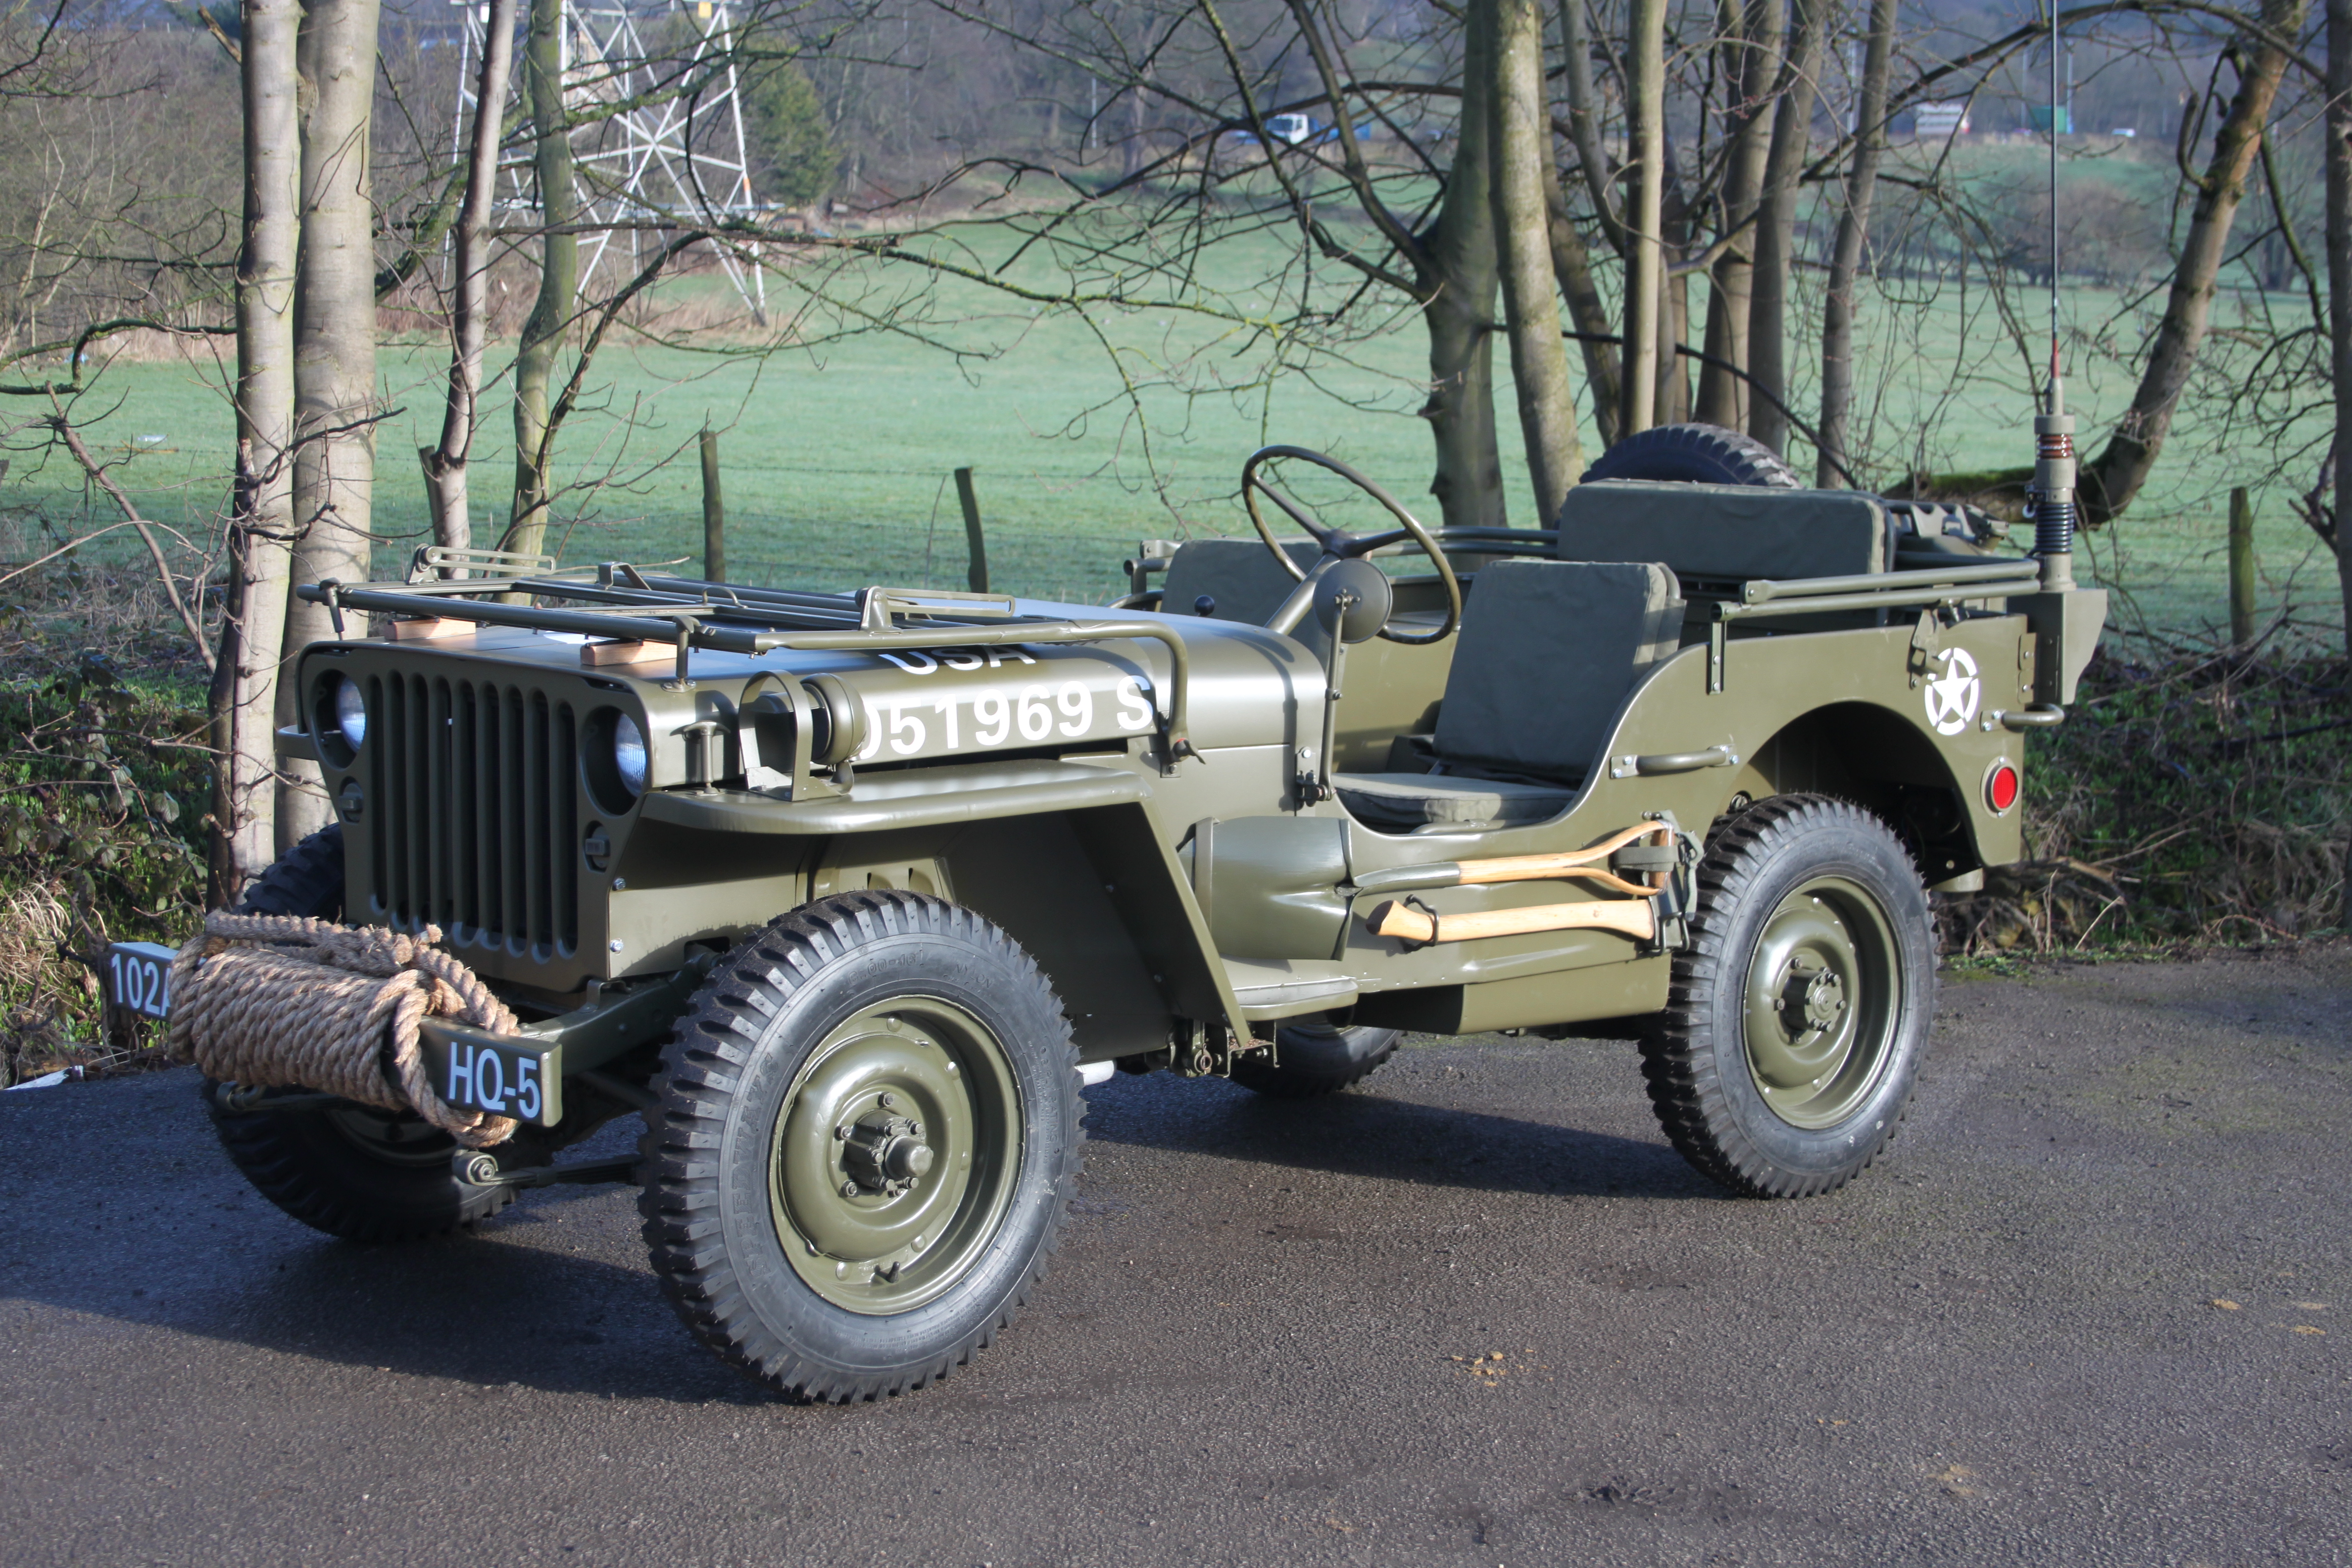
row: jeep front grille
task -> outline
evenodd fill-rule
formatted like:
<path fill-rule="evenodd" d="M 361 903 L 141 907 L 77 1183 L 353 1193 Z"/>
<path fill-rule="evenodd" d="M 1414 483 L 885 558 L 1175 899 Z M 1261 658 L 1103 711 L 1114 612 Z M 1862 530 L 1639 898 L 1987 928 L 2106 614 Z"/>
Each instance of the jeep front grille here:
<path fill-rule="evenodd" d="M 376 916 L 395 929 L 414 931 L 427 922 L 440 925 L 453 947 L 483 946 L 544 962 L 574 953 L 578 936 L 577 722 L 572 706 L 517 687 L 442 675 L 371 676 L 367 694 L 373 722 L 368 807 Z"/>

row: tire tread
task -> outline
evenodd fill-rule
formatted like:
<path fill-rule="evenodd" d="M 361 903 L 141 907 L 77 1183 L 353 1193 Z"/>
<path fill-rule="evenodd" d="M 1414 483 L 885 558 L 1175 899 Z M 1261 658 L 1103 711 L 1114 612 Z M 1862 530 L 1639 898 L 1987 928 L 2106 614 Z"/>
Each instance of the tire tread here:
<path fill-rule="evenodd" d="M 1727 1101 L 1717 1055 L 1708 1046 L 1708 1025 L 1721 985 L 1741 984 L 1725 951 L 1723 930 L 1749 900 L 1767 855 L 1795 837 L 1832 827 L 1856 828 L 1894 838 L 1879 818 L 1849 803 L 1821 795 L 1788 795 L 1767 797 L 1718 826 L 1697 869 L 1690 943 L 1674 957 L 1666 1007 L 1654 1018 L 1641 1047 L 1645 1086 L 1658 1121 L 1677 1152 L 1696 1170 L 1738 1195 L 1764 1198 L 1803 1198 L 1835 1190 L 1868 1168 L 1895 1139 L 1908 1113 L 1912 1092 L 1888 1110 L 1884 1132 L 1843 1168 L 1797 1174 L 1769 1165 L 1742 1134 Z M 1930 965 L 1926 1009 L 1932 1016 L 1934 974 Z"/>
<path fill-rule="evenodd" d="M 1003 931 L 963 907 L 933 896 L 876 889 L 836 895 L 779 918 L 744 944 L 708 980 L 673 1030 L 658 1105 L 647 1111 L 640 1146 L 645 1185 L 639 1201 L 643 1236 L 666 1295 L 689 1331 L 730 1364 L 780 1393 L 814 1404 L 868 1402 L 919 1389 L 968 1363 L 1008 1325 L 1045 1277 L 1048 1259 L 1058 1251 L 1069 1199 L 1083 1164 L 1082 1101 L 1071 1094 L 1065 1157 L 1044 1236 L 1031 1265 L 1002 1304 L 946 1352 L 914 1366 L 863 1375 L 793 1353 L 767 1331 L 741 1294 L 717 1219 L 722 1170 L 715 1152 L 740 1080 L 726 1068 L 749 1061 L 749 1043 L 796 992 L 815 982 L 826 965 L 887 936 L 919 931 L 972 942 L 988 949 L 1021 980 L 1053 993 L 1033 959 Z M 1064 1020 L 1060 1053 L 1075 1074 L 1076 1052 Z"/>
<path fill-rule="evenodd" d="M 1610 447 L 1580 478 L 1580 482 L 1610 479 L 1651 479 L 1671 482 L 1711 482 L 1781 489 L 1801 488 L 1800 478 L 1771 447 L 1744 433 L 1706 423 L 1689 422 L 1650 427 Z"/>

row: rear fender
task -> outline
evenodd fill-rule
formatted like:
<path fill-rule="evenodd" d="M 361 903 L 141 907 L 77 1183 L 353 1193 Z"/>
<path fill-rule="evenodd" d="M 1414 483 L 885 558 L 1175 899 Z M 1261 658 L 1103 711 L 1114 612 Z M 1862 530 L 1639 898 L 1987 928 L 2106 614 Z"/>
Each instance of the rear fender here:
<path fill-rule="evenodd" d="M 1966 877 L 1984 867 L 2017 858 L 2021 851 L 2018 811 L 1997 816 L 1984 805 L 1980 780 L 1958 777 L 1946 753 L 1905 715 L 1870 702 L 1842 702 L 1812 710 L 1785 726 L 1752 753 L 1739 781 L 1740 792 L 1757 797 L 1775 794 L 1812 793 L 1849 800 L 1881 816 L 1905 839 L 1927 880 L 1934 885 Z"/>

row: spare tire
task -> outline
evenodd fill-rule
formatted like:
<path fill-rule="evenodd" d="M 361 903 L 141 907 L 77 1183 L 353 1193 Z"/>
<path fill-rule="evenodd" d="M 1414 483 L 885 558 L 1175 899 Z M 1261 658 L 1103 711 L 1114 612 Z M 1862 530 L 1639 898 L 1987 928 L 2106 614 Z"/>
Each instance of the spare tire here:
<path fill-rule="evenodd" d="M 1612 446 L 1581 477 L 1581 480 L 1610 479 L 1654 480 L 1801 489 L 1800 479 L 1778 454 L 1762 443 L 1739 432 L 1705 423 L 1685 423 L 1650 427 Z"/>

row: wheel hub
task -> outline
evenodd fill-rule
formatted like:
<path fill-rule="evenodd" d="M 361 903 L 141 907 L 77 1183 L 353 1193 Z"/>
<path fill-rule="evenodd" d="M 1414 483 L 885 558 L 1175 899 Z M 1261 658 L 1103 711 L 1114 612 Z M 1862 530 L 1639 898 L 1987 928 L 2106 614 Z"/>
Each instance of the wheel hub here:
<path fill-rule="evenodd" d="M 881 1109 L 836 1128 L 836 1137 L 843 1144 L 843 1168 L 851 1181 L 863 1189 L 893 1196 L 913 1188 L 933 1168 L 936 1153 L 924 1140 L 923 1123 L 910 1118 L 889 1114 L 887 1109 L 896 1097 L 886 1093 L 879 1096 Z"/>
<path fill-rule="evenodd" d="M 1818 964 L 1810 964 L 1802 958 L 1791 958 L 1784 973 L 1781 1010 L 1792 1037 L 1835 1029 L 1847 1007 L 1844 982 L 1835 969 Z"/>
<path fill-rule="evenodd" d="M 813 1055 L 775 1126 L 772 1200 L 780 1237 L 802 1279 L 834 1304 L 864 1313 L 905 1310 L 943 1289 L 981 1257 L 1006 1202 L 1021 1139 L 1011 1121 L 1014 1089 L 996 1042 L 974 1016 L 950 1004 L 907 999 L 875 1005 L 842 1022 Z"/>
<path fill-rule="evenodd" d="M 1763 924 L 1748 972 L 1744 1037 L 1748 1059 L 1758 1090 L 1776 1115 L 1798 1127 L 1831 1126 L 1857 1110 L 1875 1083 L 1889 1047 L 1899 986 L 1893 969 L 1894 940 L 1876 907 L 1843 879 L 1825 878 L 1800 888 L 1784 898 Z"/>

